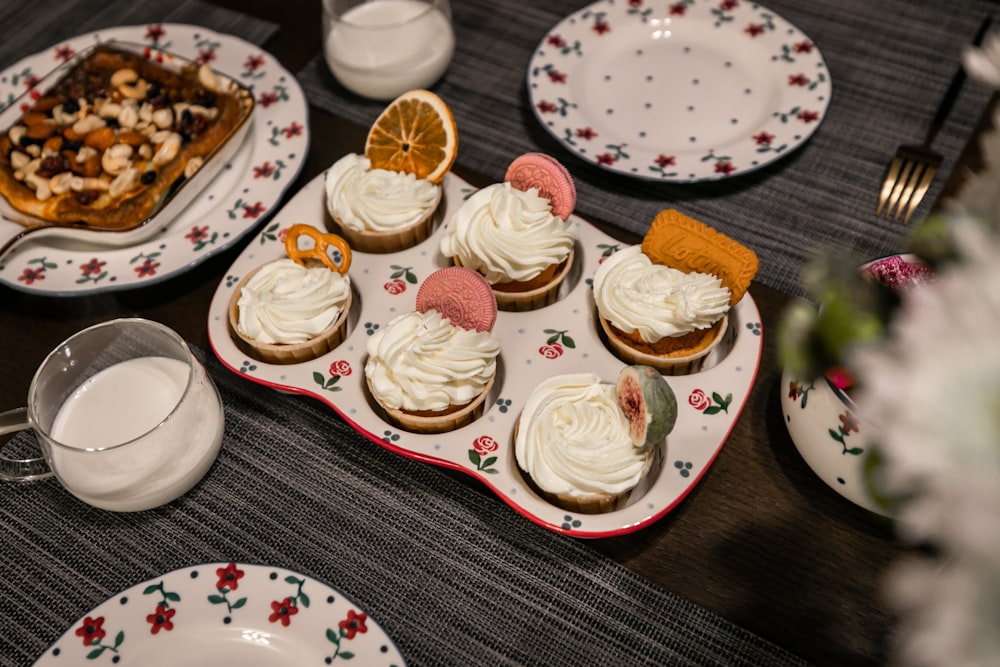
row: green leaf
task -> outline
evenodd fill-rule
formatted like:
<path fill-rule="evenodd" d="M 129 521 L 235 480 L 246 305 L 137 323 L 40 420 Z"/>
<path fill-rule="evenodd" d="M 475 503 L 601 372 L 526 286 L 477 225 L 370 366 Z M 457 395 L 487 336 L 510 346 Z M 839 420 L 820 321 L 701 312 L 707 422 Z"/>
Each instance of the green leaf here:
<path fill-rule="evenodd" d="M 97 658 L 105 651 L 105 647 L 101 647 L 90 652 L 86 656 L 88 660 L 92 660 Z"/>
<path fill-rule="evenodd" d="M 172 601 L 180 601 L 181 597 L 177 593 L 171 592 L 165 592 L 164 595 L 165 599 Z"/>
<path fill-rule="evenodd" d="M 497 474 L 500 472 L 496 469 L 492 468 L 487 468 L 482 471 L 488 474 Z"/>
<path fill-rule="evenodd" d="M 352 652 L 346 651 L 338 654 L 338 657 L 343 659 L 348 660 L 352 659 L 354 657 L 354 653 Z"/>
<path fill-rule="evenodd" d="M 854 455 L 859 455 L 864 451 L 863 448 L 858 447 L 854 447 L 846 450 L 846 453 Z"/>
<path fill-rule="evenodd" d="M 237 609 L 243 607 L 246 603 L 248 598 L 244 597 L 242 598 L 241 598 L 231 605 L 232 610 L 233 609 Z"/>
<path fill-rule="evenodd" d="M 302 582 L 294 576 L 289 575 L 285 577 L 284 581 L 289 584 L 297 585 L 304 582 Z"/>
<path fill-rule="evenodd" d="M 162 583 L 157 585 L 151 585 L 146 587 L 143 591 L 143 595 L 148 595 L 156 592 L 160 590 Z"/>
<path fill-rule="evenodd" d="M 312 376 L 315 383 L 322 387 L 324 386 L 325 382 L 325 378 L 322 373 L 317 372 L 313 372 Z"/>
<path fill-rule="evenodd" d="M 326 631 L 326 638 L 330 641 L 336 645 L 339 645 L 339 637 L 337 633 L 329 627 Z"/>
<path fill-rule="evenodd" d="M 405 277 L 406 281 L 412 284 L 416 284 L 418 281 L 415 275 L 408 271 L 407 271 L 405 275 Z"/>
<path fill-rule="evenodd" d="M 807 392 L 803 392 L 802 396 L 801 405 L 801 409 L 805 409 L 807 404 L 808 393 Z"/>
<path fill-rule="evenodd" d="M 559 340 L 561 334 L 557 333 L 548 338 L 546 342 L 550 344 L 554 343 Z"/>
<path fill-rule="evenodd" d="M 719 404 L 723 404 L 725 402 L 724 401 L 720 394 L 716 392 L 712 392 L 712 398 L 715 403 Z"/>
<path fill-rule="evenodd" d="M 208 595 L 208 601 L 213 604 L 222 604 L 226 602 L 225 597 L 218 595 Z"/>
<path fill-rule="evenodd" d="M 299 600 L 304 607 L 309 608 L 310 600 L 307 594 L 303 593 L 299 593 Z"/>
<path fill-rule="evenodd" d="M 496 462 L 498 457 L 494 456 L 486 459 L 482 462 L 482 468 L 487 468 L 492 465 Z"/>
<path fill-rule="evenodd" d="M 713 415 L 719 413 L 723 408 L 714 405 L 707 408 L 703 411 L 703 414 L 708 415 Z"/>
<path fill-rule="evenodd" d="M 478 467 L 480 465 L 481 459 L 480 455 L 474 449 L 468 450 L 469 454 L 469 458 L 472 463 Z"/>
<path fill-rule="evenodd" d="M 117 634 L 113 646 L 114 648 L 118 648 L 123 642 L 125 637 L 125 634 L 123 630 L 120 630 Z"/>
<path fill-rule="evenodd" d="M 567 335 L 562 335 L 562 343 L 568 348 L 575 348 L 575 342 L 571 337 Z"/>
<path fill-rule="evenodd" d="M 843 438 L 839 432 L 832 429 L 828 429 L 830 437 L 839 442 L 843 444 Z"/>

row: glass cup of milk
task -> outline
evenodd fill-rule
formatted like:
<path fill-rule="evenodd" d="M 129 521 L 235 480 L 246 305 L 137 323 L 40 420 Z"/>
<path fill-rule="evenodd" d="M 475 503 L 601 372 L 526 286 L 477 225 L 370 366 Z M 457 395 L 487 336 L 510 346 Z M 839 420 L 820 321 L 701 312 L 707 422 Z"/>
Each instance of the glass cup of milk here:
<path fill-rule="evenodd" d="M 36 371 L 28 390 L 27 407 L 0 413 L 0 434 L 33 428 L 44 458 L 14 460 L 0 454 L 0 480 L 24 481 L 54 475 L 71 494 L 91 505 L 111 511 L 140 511 L 164 505 L 189 491 L 206 473 L 217 457 L 223 435 L 224 415 L 217 389 L 183 339 L 170 328 L 147 319 L 127 318 L 97 324 L 70 337 L 51 352 Z"/>
<path fill-rule="evenodd" d="M 361 96 L 378 100 L 390 100 L 409 90 L 429 87 L 443 75 L 453 55 L 455 42 L 449 0 L 323 0 L 323 36 L 326 61 L 335 78 L 346 88 Z"/>

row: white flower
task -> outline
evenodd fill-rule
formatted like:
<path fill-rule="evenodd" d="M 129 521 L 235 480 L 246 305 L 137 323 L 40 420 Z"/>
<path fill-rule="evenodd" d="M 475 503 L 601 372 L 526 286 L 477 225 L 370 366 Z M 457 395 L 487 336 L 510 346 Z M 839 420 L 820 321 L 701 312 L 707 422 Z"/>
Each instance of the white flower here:
<path fill-rule="evenodd" d="M 995 88 L 1000 88 L 1000 34 L 991 34 L 985 38 L 982 48 L 968 47 L 963 51 L 963 66 L 969 76 L 988 84 Z"/>
<path fill-rule="evenodd" d="M 899 652 L 903 664 L 963 666 L 1000 664 L 1000 497 L 1000 242 L 973 224 L 959 222 L 955 232 L 963 260 L 941 272 L 936 282 L 909 291 L 883 345 L 858 352 L 855 367 L 864 390 L 858 402 L 879 428 L 887 490 L 904 498 L 898 513 L 899 536 L 914 544 L 929 544 L 940 556 L 900 565 L 892 573 L 889 593 L 902 615 Z"/>

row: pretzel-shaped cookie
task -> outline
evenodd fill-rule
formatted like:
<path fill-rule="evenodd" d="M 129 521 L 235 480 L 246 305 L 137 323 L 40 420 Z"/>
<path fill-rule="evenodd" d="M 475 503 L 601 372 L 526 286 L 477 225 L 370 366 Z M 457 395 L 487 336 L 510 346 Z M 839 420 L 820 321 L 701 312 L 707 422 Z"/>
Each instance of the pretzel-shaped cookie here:
<path fill-rule="evenodd" d="M 304 267 L 306 259 L 314 259 L 322 263 L 331 270 L 346 274 L 351 264 L 352 256 L 348 243 L 338 235 L 321 232 L 313 226 L 305 224 L 294 224 L 288 230 L 285 240 L 285 249 L 287 256 Z M 327 251 L 331 245 L 340 252 L 342 259 L 339 266 L 333 262 Z M 311 247 L 305 248 L 300 247 L 299 242 L 300 236 L 307 236 L 313 239 L 314 243 Z"/>

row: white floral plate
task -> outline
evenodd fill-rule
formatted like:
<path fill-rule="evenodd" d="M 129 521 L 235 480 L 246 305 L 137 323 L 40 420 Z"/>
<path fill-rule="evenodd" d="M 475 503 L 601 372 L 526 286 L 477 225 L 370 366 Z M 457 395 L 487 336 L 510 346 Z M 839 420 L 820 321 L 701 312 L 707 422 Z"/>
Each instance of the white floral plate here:
<path fill-rule="evenodd" d="M 229 563 L 211 563 L 180 569 L 123 590 L 86 614 L 68 630 L 34 663 L 41 667 L 71 664 L 164 666 L 171 665 L 239 665 L 244 666 L 358 664 L 389 667 L 402 667 L 405 663 L 397 647 L 383 629 L 340 592 L 315 579 L 278 567 Z"/>
<path fill-rule="evenodd" d="M 828 108 L 832 90 L 827 66 L 817 46 L 795 26 L 761 5 L 745 0 L 675 0 L 653 5 L 642 0 L 600 0 L 564 18 L 546 34 L 528 64 L 527 81 L 531 105 L 539 121 L 565 148 L 588 162 L 630 176 L 658 181 L 689 182 L 722 179 L 760 168 L 799 147 L 816 131 Z"/>
<path fill-rule="evenodd" d="M 297 193 L 239 256 L 216 291 L 209 309 L 208 334 L 214 352 L 224 365 L 248 379 L 280 390 L 309 395 L 328 404 L 361 434 L 398 454 L 473 475 L 523 516 L 551 530 L 579 537 L 601 537 L 630 532 L 651 524 L 672 510 L 702 478 L 725 442 L 750 393 L 761 358 L 762 334 L 759 312 L 749 294 L 730 313 L 731 325 L 724 341 L 709 357 L 707 370 L 689 376 L 668 378 L 680 404 L 677 422 L 662 451 L 662 464 L 649 478 L 648 487 L 634 494 L 628 507 L 598 515 L 580 515 L 567 512 L 547 502 L 530 488 L 518 470 L 511 446 L 514 423 L 529 392 L 542 380 L 552 375 L 586 370 L 599 374 L 605 382 L 614 382 L 623 364 L 604 345 L 597 330 L 590 281 L 601 260 L 624 246 L 582 219 L 575 218 L 579 235 L 574 262 L 556 304 L 530 312 L 499 312 L 494 330 L 502 344 L 497 376 L 482 417 L 457 430 L 439 435 L 408 433 L 384 421 L 371 405 L 364 379 L 367 337 L 397 315 L 414 310 L 419 283 L 434 271 L 451 264 L 438 249 L 445 221 L 475 189 L 454 174 L 445 176 L 443 202 L 436 216 L 436 229 L 426 241 L 403 252 L 383 255 L 355 252 L 349 273 L 355 293 L 346 339 L 337 348 L 313 361 L 290 365 L 273 365 L 250 358 L 235 345 L 228 326 L 228 306 L 241 277 L 261 264 L 284 256 L 283 237 L 292 223 L 310 224 L 325 230 L 329 225 L 322 174 Z"/>
<path fill-rule="evenodd" d="M 206 62 L 252 89 L 256 103 L 251 130 L 240 149 L 183 213 L 146 241 L 124 247 L 113 247 L 54 237 L 23 240 L 0 259 L 0 283 L 25 291 L 54 296 L 72 296 L 100 291 L 133 288 L 165 280 L 189 269 L 237 241 L 264 220 L 303 167 L 309 146 L 307 101 L 296 79 L 271 55 L 251 43 L 198 26 L 174 24 L 117 27 L 81 35 L 26 58 L 0 73 L 0 109 L 12 103 L 60 61 L 96 42 L 119 40 L 154 46 L 200 62 Z M 0 218 L 0 230 L 17 224 Z"/>

